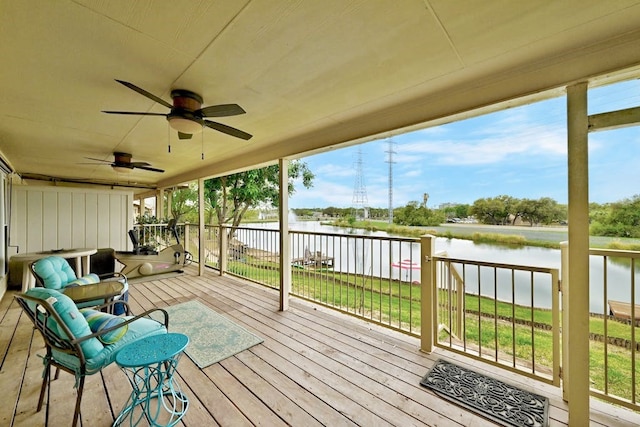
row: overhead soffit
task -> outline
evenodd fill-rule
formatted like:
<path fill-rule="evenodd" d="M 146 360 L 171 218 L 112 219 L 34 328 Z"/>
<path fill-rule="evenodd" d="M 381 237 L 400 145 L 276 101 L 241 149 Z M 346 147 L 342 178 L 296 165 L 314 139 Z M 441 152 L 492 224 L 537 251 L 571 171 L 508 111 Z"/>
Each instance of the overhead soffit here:
<path fill-rule="evenodd" d="M 61 174 L 92 178 L 114 177 L 110 168 L 75 165 L 87 157 L 110 159 L 114 150 L 132 152 L 135 160 L 144 160 L 168 171 L 161 176 L 135 171 L 131 179 L 164 185 L 275 161 L 280 156 L 292 157 L 410 126 L 554 87 L 583 74 L 640 64 L 640 54 L 620 48 L 607 65 L 598 49 L 609 49 L 618 37 L 638 41 L 639 1 L 476 2 L 462 10 L 460 2 L 403 0 L 388 8 L 367 0 L 327 0 L 322 2 L 260 1 L 185 1 L 163 2 L 161 9 L 155 1 L 28 1 L 2 3 L 0 37 L 13 42 L 0 44 L 0 54 L 7 60 L 0 74 L 0 93 L 7 102 L 0 103 L 0 149 L 16 169 Z M 172 88 L 186 88 L 202 94 L 206 105 L 237 102 L 249 113 L 219 121 L 255 134 L 249 143 L 209 130 L 188 142 L 176 140 L 162 117 L 108 116 L 99 112 L 104 109 L 167 113 L 165 108 L 113 81 L 114 77 L 127 80 L 169 101 Z M 580 59 L 581 50 L 592 48 L 588 64 Z M 570 73 L 557 65 L 570 59 Z"/>

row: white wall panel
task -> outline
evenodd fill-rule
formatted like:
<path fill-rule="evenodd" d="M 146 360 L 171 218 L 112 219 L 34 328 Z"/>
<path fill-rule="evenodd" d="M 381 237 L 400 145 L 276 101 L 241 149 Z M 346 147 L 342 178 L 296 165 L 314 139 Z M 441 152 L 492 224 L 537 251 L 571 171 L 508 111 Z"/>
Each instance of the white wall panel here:
<path fill-rule="evenodd" d="M 98 248 L 98 233 L 99 235 L 98 226 L 98 205 L 97 201 L 98 197 L 95 193 L 84 194 L 85 202 L 85 239 L 87 247 L 93 247 Z"/>
<path fill-rule="evenodd" d="M 65 248 L 65 249 L 82 247 L 99 248 L 109 247 L 119 250 L 129 250 L 127 232 L 133 225 L 133 193 L 122 191 L 56 187 L 13 186 L 11 226 L 11 245 L 17 245 L 20 253 Z M 16 249 L 11 247 L 13 255 Z"/>
<path fill-rule="evenodd" d="M 90 213 L 86 211 L 86 193 L 73 193 L 71 201 L 72 206 L 71 215 L 73 227 L 72 226 L 71 247 L 83 247 L 91 241 L 92 244 L 96 242 L 89 240 L 89 236 L 87 234 L 86 222 L 87 223 L 86 217 Z M 96 245 L 86 246 L 89 247 L 93 247 Z"/>
<path fill-rule="evenodd" d="M 110 206 L 110 195 L 102 193 L 97 195 L 97 227 L 98 232 L 97 235 L 98 241 L 97 248 L 111 247 L 109 245 L 110 232 L 109 234 L 111 213 Z"/>
<path fill-rule="evenodd" d="M 63 192 L 59 192 L 54 195 L 57 196 L 58 222 L 58 226 L 56 230 L 57 234 L 58 243 L 56 248 L 73 248 L 72 239 L 72 229 L 73 219 L 72 214 L 71 193 Z"/>
<path fill-rule="evenodd" d="M 26 252 L 31 252 L 49 249 L 49 247 L 44 245 L 44 241 L 43 230 L 45 226 L 49 227 L 54 225 L 47 223 L 43 224 L 43 192 L 34 191 L 32 192 L 27 192 L 26 197 L 27 201 L 26 206 L 27 229 L 26 230 Z M 54 217 L 57 218 L 57 205 L 48 212 L 48 218 Z M 47 245 L 57 246 L 57 241 L 47 242 Z M 35 250 L 31 250 L 31 248 L 39 248 Z"/>
<path fill-rule="evenodd" d="M 40 205 L 45 210 L 46 215 L 41 210 L 42 224 L 41 236 L 34 236 L 34 240 L 41 239 L 42 242 L 47 242 L 49 246 L 44 246 L 42 250 L 52 250 L 60 248 L 64 248 L 64 246 L 60 246 L 58 235 L 58 219 L 60 215 L 58 204 L 57 194 L 53 192 L 46 192 L 44 193 L 29 193 L 29 210 L 35 213 L 38 208 L 35 206 Z M 31 229 L 28 233 L 35 232 L 36 228 L 29 223 Z"/>

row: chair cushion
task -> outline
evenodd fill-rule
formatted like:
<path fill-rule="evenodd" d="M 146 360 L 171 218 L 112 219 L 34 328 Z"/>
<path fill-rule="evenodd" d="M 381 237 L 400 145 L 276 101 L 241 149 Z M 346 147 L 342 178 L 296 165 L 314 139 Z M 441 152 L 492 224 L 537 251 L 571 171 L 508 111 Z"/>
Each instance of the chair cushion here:
<path fill-rule="evenodd" d="M 96 274 L 91 273 L 89 274 L 81 277 L 70 281 L 63 286 L 64 288 L 73 286 L 77 286 L 91 284 L 99 283 L 100 279 L 98 275 Z"/>
<path fill-rule="evenodd" d="M 145 337 L 158 334 L 167 333 L 167 331 L 163 324 L 149 318 L 141 318 L 129 323 L 127 333 L 119 340 L 113 344 L 104 346 L 102 351 L 94 357 L 86 361 L 86 373 L 90 375 L 101 370 L 104 367 L 114 362 L 118 351 L 123 348 L 126 344 Z M 71 355 L 53 350 L 53 357 L 59 363 L 76 372 L 80 370 L 79 360 Z M 133 316 L 123 318 L 128 319 Z"/>
<path fill-rule="evenodd" d="M 80 309 L 80 311 L 84 316 L 87 321 L 90 328 L 93 333 L 99 332 L 105 329 L 121 324 L 125 322 L 124 318 L 112 315 L 112 314 L 88 308 Z M 128 324 L 100 336 L 97 338 L 104 344 L 113 344 L 122 338 L 128 330 Z"/>
<path fill-rule="evenodd" d="M 54 289 L 40 288 L 35 287 L 27 291 L 26 295 L 49 301 L 49 302 L 73 335 L 77 338 L 92 334 L 91 330 L 85 318 L 79 311 L 74 302 L 69 297 Z M 86 358 L 92 358 L 99 354 L 104 348 L 103 344 L 95 337 L 79 343 Z M 63 329 L 58 327 L 57 323 L 53 319 L 49 319 L 51 323 L 47 325 L 54 332 L 59 336 L 64 338 L 68 338 Z M 35 305 L 30 302 L 30 306 L 35 312 Z"/>
<path fill-rule="evenodd" d="M 57 256 L 49 256 L 36 261 L 33 266 L 34 271 L 42 280 L 45 288 L 54 289 L 60 289 L 66 286 L 71 281 L 77 279 L 75 272 L 64 258 Z"/>

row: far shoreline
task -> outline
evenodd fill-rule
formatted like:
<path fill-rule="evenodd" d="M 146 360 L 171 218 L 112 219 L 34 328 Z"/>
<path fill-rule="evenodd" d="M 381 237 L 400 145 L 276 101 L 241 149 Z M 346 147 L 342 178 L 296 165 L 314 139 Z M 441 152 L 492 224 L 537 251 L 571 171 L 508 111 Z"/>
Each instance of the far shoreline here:
<path fill-rule="evenodd" d="M 505 245 L 544 247 L 558 249 L 562 241 L 568 241 L 568 226 L 555 225 L 551 226 L 501 225 L 454 223 L 448 223 L 435 226 L 401 226 L 381 221 L 357 221 L 351 224 L 344 220 L 321 222 L 322 224 L 348 228 L 355 228 L 373 231 L 380 231 L 395 235 L 406 237 L 419 237 L 425 234 L 432 234 L 438 237 L 477 241 L 484 243 L 491 243 Z M 590 236 L 590 247 L 632 250 L 640 250 L 640 239 L 602 236 Z"/>

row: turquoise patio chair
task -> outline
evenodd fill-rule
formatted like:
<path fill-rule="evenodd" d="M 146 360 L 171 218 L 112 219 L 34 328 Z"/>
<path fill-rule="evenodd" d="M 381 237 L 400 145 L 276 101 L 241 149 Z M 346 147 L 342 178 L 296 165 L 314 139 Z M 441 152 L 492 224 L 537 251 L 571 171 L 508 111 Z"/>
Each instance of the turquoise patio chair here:
<path fill-rule="evenodd" d="M 165 310 L 157 308 L 135 316 L 131 314 L 128 304 L 124 302 L 110 302 L 94 309 L 79 309 L 69 297 L 56 290 L 36 287 L 23 294 L 16 295 L 15 298 L 44 339 L 46 351 L 43 362 L 44 366 L 43 377 L 37 409 L 40 412 L 47 391 L 46 425 L 48 425 L 50 400 L 51 367 L 56 367 L 55 380 L 61 370 L 74 374 L 76 381 L 77 395 L 72 426 L 76 426 L 80 413 L 85 377 L 99 372 L 114 361 L 119 350 L 127 344 L 145 337 L 167 332 L 169 317 Z M 99 310 L 116 303 L 125 305 L 127 315 L 120 317 Z M 153 319 L 149 314 L 157 312 Z"/>
<path fill-rule="evenodd" d="M 32 262 L 30 266 L 32 272 L 36 280 L 36 285 L 49 289 L 53 289 L 63 292 L 66 287 L 73 286 L 80 286 L 94 284 L 103 281 L 116 280 L 122 282 L 124 287 L 120 295 L 116 296 L 115 300 L 127 301 L 128 297 L 128 283 L 125 275 L 118 272 L 111 272 L 98 275 L 93 273 L 78 277 L 75 271 L 69 264 L 66 259 L 60 256 L 49 256 Z M 79 307 L 85 307 L 98 305 L 103 303 L 103 300 L 97 300 L 78 304 Z M 114 305 L 114 314 L 121 314 L 122 310 L 121 305 Z"/>

